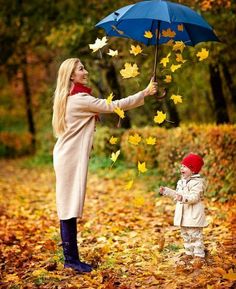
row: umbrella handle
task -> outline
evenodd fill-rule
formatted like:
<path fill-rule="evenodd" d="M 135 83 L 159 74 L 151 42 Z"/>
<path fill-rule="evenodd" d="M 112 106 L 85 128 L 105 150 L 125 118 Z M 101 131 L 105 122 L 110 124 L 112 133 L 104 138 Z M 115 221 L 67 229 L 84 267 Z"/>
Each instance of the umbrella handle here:
<path fill-rule="evenodd" d="M 166 88 L 163 88 L 163 90 L 161 94 L 162 95 L 158 95 L 158 93 L 156 96 L 157 100 L 161 100 L 165 98 L 167 96 L 167 92 Z M 155 82 L 157 82 L 157 86 L 158 85 L 157 76 L 158 75 L 154 74 L 153 77 L 152 77 Z"/>
<path fill-rule="evenodd" d="M 156 95 L 157 100 L 161 100 L 165 98 L 167 95 L 167 90 L 164 88 L 160 96 L 158 95 Z"/>

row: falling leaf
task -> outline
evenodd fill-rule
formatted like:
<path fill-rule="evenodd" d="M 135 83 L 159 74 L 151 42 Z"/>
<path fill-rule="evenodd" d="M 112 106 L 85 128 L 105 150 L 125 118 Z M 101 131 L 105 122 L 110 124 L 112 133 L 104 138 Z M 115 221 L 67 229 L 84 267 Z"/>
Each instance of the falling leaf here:
<path fill-rule="evenodd" d="M 167 30 L 162 30 L 162 36 L 164 37 L 168 37 L 172 38 L 176 36 L 176 32 L 171 30 L 169 27 Z"/>
<path fill-rule="evenodd" d="M 177 65 L 172 64 L 170 68 L 172 72 L 174 72 L 182 66 L 181 64 Z"/>
<path fill-rule="evenodd" d="M 155 145 L 156 143 L 156 138 L 154 137 L 150 137 L 146 138 L 146 143 L 149 145 Z"/>
<path fill-rule="evenodd" d="M 133 184 L 133 180 L 129 181 L 125 186 L 125 189 L 128 190 L 130 190 L 132 188 Z"/>
<path fill-rule="evenodd" d="M 184 60 L 182 54 L 178 54 L 177 52 L 176 57 L 176 61 L 179 62 L 185 63 L 187 60 Z"/>
<path fill-rule="evenodd" d="M 153 37 L 153 35 L 151 31 L 145 31 L 144 37 L 146 38 L 150 38 L 149 39 Z"/>
<path fill-rule="evenodd" d="M 123 78 L 127 78 L 136 77 L 138 74 L 139 76 L 138 67 L 136 63 L 135 64 L 134 62 L 133 67 L 131 63 L 125 63 L 125 68 L 120 71 L 120 75 L 121 74 Z"/>
<path fill-rule="evenodd" d="M 183 31 L 184 29 L 184 28 L 183 24 L 179 24 L 177 27 L 178 31 Z"/>
<path fill-rule="evenodd" d="M 183 41 L 176 41 L 174 45 L 173 46 L 173 51 L 180 51 L 182 53 L 184 49 L 186 46 Z"/>
<path fill-rule="evenodd" d="M 172 99 L 175 104 L 182 103 L 182 97 L 183 96 L 179 95 L 172 94 L 170 98 L 171 99 Z"/>
<path fill-rule="evenodd" d="M 136 133 L 132 136 L 133 135 L 129 136 L 128 140 L 129 142 L 130 143 L 134 145 L 138 145 L 141 140 L 141 137 Z"/>
<path fill-rule="evenodd" d="M 114 111 L 119 117 L 123 119 L 125 116 L 124 111 L 118 107 L 114 109 Z"/>
<path fill-rule="evenodd" d="M 133 46 L 135 45 L 131 45 L 131 49 L 130 52 L 129 50 L 130 54 L 134 54 L 135 56 L 139 54 L 143 51 L 141 47 L 139 46 L 141 45 Z"/>
<path fill-rule="evenodd" d="M 161 111 L 157 111 L 157 114 L 154 118 L 154 122 L 157 123 L 161 124 L 166 118 L 166 114 Z"/>
<path fill-rule="evenodd" d="M 147 171 L 146 164 L 145 162 L 142 163 L 138 161 L 138 171 L 142 173 L 145 173 Z"/>
<path fill-rule="evenodd" d="M 172 76 L 170 75 L 166 75 L 164 80 L 166 83 L 170 83 L 172 80 Z"/>
<path fill-rule="evenodd" d="M 171 39 L 169 41 L 164 44 L 168 46 L 173 46 L 174 45 L 174 41 L 175 40 Z"/>
<path fill-rule="evenodd" d="M 112 152 L 110 160 L 111 159 L 113 162 L 114 163 L 115 163 L 117 159 L 120 154 L 120 150 L 116 151 L 118 152 Z"/>
<path fill-rule="evenodd" d="M 109 49 L 109 52 L 107 54 L 112 57 L 119 55 L 118 54 L 118 50 L 115 50 Z"/>
<path fill-rule="evenodd" d="M 112 145 L 116 144 L 118 140 L 118 138 L 112 136 L 109 141 Z"/>
<path fill-rule="evenodd" d="M 201 61 L 207 58 L 208 58 L 209 54 L 209 50 L 206 50 L 206 48 L 202 48 L 201 51 L 196 54 L 197 56 L 198 58 L 199 56 L 199 61 Z"/>
<path fill-rule="evenodd" d="M 234 273 L 232 268 L 227 272 L 229 273 L 224 274 L 222 277 L 225 279 L 232 281 L 236 281 L 236 273 L 235 271 Z"/>
<path fill-rule="evenodd" d="M 106 36 L 105 36 L 101 39 L 97 38 L 94 44 L 89 44 L 89 48 L 93 50 L 93 53 L 100 49 L 109 43 L 107 43 L 108 40 Z"/>
<path fill-rule="evenodd" d="M 167 63 L 169 63 L 169 58 L 171 54 L 170 52 L 166 57 L 162 58 L 160 62 L 163 66 L 164 67 L 166 67 Z"/>
<path fill-rule="evenodd" d="M 112 102 L 113 96 L 114 98 L 113 92 L 107 97 L 106 102 L 108 105 Z"/>

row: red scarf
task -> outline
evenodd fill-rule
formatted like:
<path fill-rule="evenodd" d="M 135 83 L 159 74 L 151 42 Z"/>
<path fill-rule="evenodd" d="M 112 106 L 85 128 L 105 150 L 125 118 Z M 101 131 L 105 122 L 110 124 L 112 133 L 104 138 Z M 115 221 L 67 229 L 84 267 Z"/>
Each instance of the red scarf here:
<path fill-rule="evenodd" d="M 70 91 L 70 95 L 73 95 L 79 93 L 87 93 L 91 95 L 92 89 L 79 83 L 74 83 L 76 84 L 73 84 L 71 89 Z"/>
<path fill-rule="evenodd" d="M 92 89 L 79 83 L 76 83 L 72 85 L 72 87 L 70 91 L 70 95 L 73 95 L 79 93 L 87 93 L 91 95 L 92 91 Z M 97 114 L 96 113 L 95 118 L 96 121 L 100 121 L 99 115 Z"/>

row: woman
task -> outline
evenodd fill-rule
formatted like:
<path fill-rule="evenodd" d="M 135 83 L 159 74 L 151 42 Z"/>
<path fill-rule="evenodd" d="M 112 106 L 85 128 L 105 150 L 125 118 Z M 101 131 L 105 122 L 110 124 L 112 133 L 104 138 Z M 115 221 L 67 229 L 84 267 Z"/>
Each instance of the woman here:
<path fill-rule="evenodd" d="M 71 268 L 80 273 L 92 271 L 91 266 L 80 261 L 78 252 L 77 241 L 77 227 L 76 218 L 82 218 L 86 187 L 89 156 L 91 150 L 93 139 L 96 118 L 98 113 L 111 113 L 118 107 L 124 110 L 128 110 L 144 104 L 144 98 L 149 95 L 154 95 L 157 91 L 157 83 L 153 82 L 145 89 L 133 95 L 120 100 L 113 101 L 109 104 L 103 99 L 97 99 L 91 95 L 91 89 L 85 86 L 88 80 L 88 73 L 81 62 L 78 58 L 71 58 L 64 61 L 61 65 L 58 72 L 57 84 L 54 96 L 53 116 L 52 123 L 55 135 L 58 139 L 55 145 L 53 153 L 53 160 L 56 177 L 56 199 L 58 215 L 60 220 L 60 229 L 64 256 L 65 258 L 65 268 Z"/>

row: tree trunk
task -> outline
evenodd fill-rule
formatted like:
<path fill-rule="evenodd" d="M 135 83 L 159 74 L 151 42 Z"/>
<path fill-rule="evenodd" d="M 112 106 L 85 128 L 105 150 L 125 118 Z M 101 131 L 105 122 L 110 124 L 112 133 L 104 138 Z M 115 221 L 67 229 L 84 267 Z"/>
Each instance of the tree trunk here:
<path fill-rule="evenodd" d="M 224 77 L 228 88 L 231 95 L 232 102 L 235 104 L 236 104 L 236 87 L 233 82 L 232 77 L 229 71 L 228 67 L 224 61 L 222 64 Z"/>
<path fill-rule="evenodd" d="M 172 126 L 177 127 L 179 126 L 180 121 L 177 109 L 176 110 L 175 104 L 174 106 L 171 102 L 167 101 L 166 104 L 167 107 L 169 112 L 170 117 L 170 121 L 173 122 Z"/>
<path fill-rule="evenodd" d="M 210 81 L 213 97 L 215 107 L 216 119 L 216 123 L 218 124 L 227 123 L 229 122 L 229 118 L 227 110 L 226 102 L 223 93 L 221 76 L 220 75 L 219 65 L 217 64 L 211 64 L 209 65 L 210 77 Z"/>
<path fill-rule="evenodd" d="M 32 153 L 35 153 L 36 147 L 36 133 L 33 115 L 32 102 L 32 97 L 30 89 L 27 71 L 27 62 L 26 57 L 24 57 L 21 69 L 22 71 L 22 79 L 24 92 L 25 98 L 26 109 L 28 126 L 29 131 L 32 137 L 31 142 L 31 147 Z"/>

